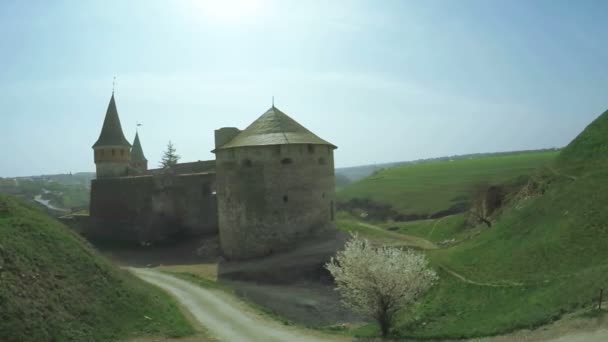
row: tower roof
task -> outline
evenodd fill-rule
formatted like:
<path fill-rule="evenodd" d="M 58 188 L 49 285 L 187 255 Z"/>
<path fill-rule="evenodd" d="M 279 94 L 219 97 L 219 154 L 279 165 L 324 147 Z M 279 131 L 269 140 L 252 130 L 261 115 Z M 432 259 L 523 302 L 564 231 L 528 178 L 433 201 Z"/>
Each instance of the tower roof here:
<path fill-rule="evenodd" d="M 107 110 L 100 136 L 93 146 L 93 148 L 104 146 L 126 146 L 130 147 L 131 145 L 125 137 L 123 133 L 115 102 L 114 93 L 112 94 Z"/>
<path fill-rule="evenodd" d="M 320 138 L 280 110 L 273 106 L 230 141 L 224 145 L 216 149 L 222 149 L 247 146 L 279 145 L 288 144 L 316 144 L 329 145 L 336 149 L 336 146 Z"/>
<path fill-rule="evenodd" d="M 147 161 L 147 160 L 144 155 L 143 151 L 138 134 L 136 131 L 136 135 L 133 144 L 131 152 L 131 160 L 136 162 Z"/>

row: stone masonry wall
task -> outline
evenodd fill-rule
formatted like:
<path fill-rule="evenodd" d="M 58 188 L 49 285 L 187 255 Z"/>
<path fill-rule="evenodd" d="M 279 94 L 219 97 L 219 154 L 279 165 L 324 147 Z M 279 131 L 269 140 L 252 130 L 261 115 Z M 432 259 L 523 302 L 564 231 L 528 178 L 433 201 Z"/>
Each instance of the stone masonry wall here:
<path fill-rule="evenodd" d="M 216 151 L 217 190 L 221 247 L 225 257 L 232 259 L 245 259 L 266 255 L 291 248 L 302 239 L 333 228 L 335 195 L 333 147 L 325 145 L 294 144 L 236 148 Z"/>
<path fill-rule="evenodd" d="M 212 234 L 217 232 L 217 208 L 215 196 L 215 175 L 211 172 L 194 174 L 174 175 L 168 174 L 118 178 L 98 179 L 92 181 L 91 192 L 90 215 L 92 223 L 85 233 L 88 237 L 128 241 L 159 241 L 177 234 L 186 235 Z"/>

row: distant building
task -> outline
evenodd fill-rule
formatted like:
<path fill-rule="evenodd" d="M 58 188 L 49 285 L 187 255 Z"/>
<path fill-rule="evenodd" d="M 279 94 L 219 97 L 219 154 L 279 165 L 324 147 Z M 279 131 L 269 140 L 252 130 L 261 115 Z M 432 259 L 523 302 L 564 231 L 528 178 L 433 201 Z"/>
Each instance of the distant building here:
<path fill-rule="evenodd" d="M 215 160 L 181 163 L 167 169 L 149 169 L 138 133 L 131 145 L 124 137 L 113 93 L 112 94 L 99 138 L 93 146 L 97 177 L 91 184 L 90 216 L 91 222 L 85 234 L 94 238 L 143 242 L 164 240 L 177 236 L 219 234 L 223 254 L 230 259 L 244 259 L 267 255 L 295 247 L 300 241 L 334 228 L 335 185 L 333 152 L 336 146 L 320 138 L 273 106 L 243 131 L 236 128 L 222 128 L 215 131 Z"/>

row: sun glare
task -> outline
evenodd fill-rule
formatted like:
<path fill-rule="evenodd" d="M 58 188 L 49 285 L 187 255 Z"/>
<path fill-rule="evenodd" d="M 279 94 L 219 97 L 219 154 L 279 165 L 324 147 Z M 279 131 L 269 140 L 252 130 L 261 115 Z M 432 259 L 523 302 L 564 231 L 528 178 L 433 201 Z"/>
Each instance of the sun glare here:
<path fill-rule="evenodd" d="M 223 22 L 240 22 L 251 19 L 257 16 L 263 8 L 266 2 L 263 0 L 193 0 L 196 7 L 200 9 L 206 18 Z"/>

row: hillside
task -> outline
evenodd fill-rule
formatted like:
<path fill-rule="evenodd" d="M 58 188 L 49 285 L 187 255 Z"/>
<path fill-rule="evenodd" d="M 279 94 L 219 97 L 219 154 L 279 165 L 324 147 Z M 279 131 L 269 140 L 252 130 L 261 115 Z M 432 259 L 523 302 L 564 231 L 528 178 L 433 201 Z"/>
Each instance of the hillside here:
<path fill-rule="evenodd" d="M 171 299 L 159 289 L 143 283 L 125 271 L 119 270 L 97 254 L 85 241 L 59 223 L 40 211 L 6 195 L 0 195 L 0 341 L 103 341 L 150 334 L 169 336 L 183 336 L 193 333 L 192 328 L 183 317 Z"/>
<path fill-rule="evenodd" d="M 516 329 L 537 326 L 551 321 L 572 310 L 592 308 L 600 289 L 608 285 L 608 250 L 605 245 L 608 238 L 608 213 L 605 209 L 608 205 L 608 157 L 605 152 L 608 141 L 608 114 L 604 113 L 562 151 L 554 165 L 536 172 L 533 179 L 545 184 L 546 190 L 524 200 L 520 199 L 509 204 L 491 228 L 482 230 L 473 238 L 464 240 L 452 247 L 427 252 L 433 264 L 441 273 L 442 279 L 412 315 L 405 315 L 398 330 L 401 334 L 422 337 L 466 337 L 504 333 Z M 575 175 L 567 173 L 573 170 L 591 170 Z"/>
<path fill-rule="evenodd" d="M 377 172 L 385 169 L 399 166 L 403 166 L 420 164 L 444 161 L 456 160 L 473 159 L 488 157 L 492 157 L 505 156 L 517 154 L 556 151 L 558 151 L 557 147 L 552 149 L 544 149 L 519 151 L 499 152 L 481 153 L 447 156 L 406 161 L 393 162 L 368 165 L 363 165 L 357 166 L 336 168 L 336 177 L 345 177 L 350 182 L 354 182 L 369 176 Z"/>
<path fill-rule="evenodd" d="M 522 176 L 527 176 L 540 166 L 552 161 L 560 153 L 552 150 L 531 152 L 473 157 L 469 159 L 463 159 L 431 162 L 390 168 L 378 172 L 371 176 L 350 185 L 338 191 L 337 196 L 338 200 L 343 207 L 358 200 L 368 200 L 374 205 L 387 206 L 397 213 L 409 215 L 418 215 L 424 217 L 446 211 L 458 212 L 464 210 L 468 204 L 473 189 L 476 185 L 501 183 Z"/>
<path fill-rule="evenodd" d="M 608 140 L 606 136 L 608 133 L 608 111 L 606 111 L 595 120 L 581 133 L 563 150 L 558 159 L 559 166 L 565 169 L 575 169 L 579 168 L 587 169 L 596 165 L 599 167 L 604 166 L 605 159 L 608 158 Z"/>

